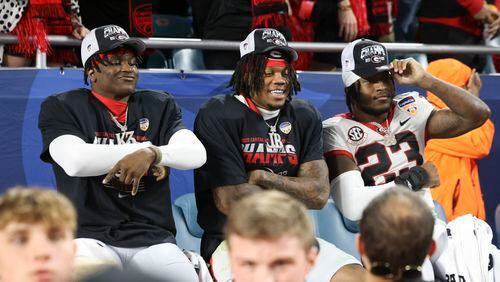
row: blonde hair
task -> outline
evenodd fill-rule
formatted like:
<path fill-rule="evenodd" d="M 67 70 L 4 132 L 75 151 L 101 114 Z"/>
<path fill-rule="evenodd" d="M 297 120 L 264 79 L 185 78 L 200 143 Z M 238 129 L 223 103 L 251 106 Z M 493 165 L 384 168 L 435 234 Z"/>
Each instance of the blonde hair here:
<path fill-rule="evenodd" d="M 233 205 L 227 219 L 227 223 L 225 228 L 226 240 L 230 235 L 235 234 L 244 238 L 257 239 L 278 239 L 283 236 L 291 236 L 299 239 L 303 244 L 305 251 L 309 250 L 314 244 L 315 237 L 314 236 L 313 225 L 308 215 L 307 209 L 304 204 L 292 197 L 282 192 L 274 190 L 270 190 L 253 194 L 242 199 Z"/>
<path fill-rule="evenodd" d="M 11 188 L 0 197 L 0 230 L 4 229 L 10 222 L 35 223 L 42 223 L 47 226 L 59 228 L 70 228 L 74 234 L 76 231 L 76 213 L 75 209 L 69 200 L 63 195 L 55 191 L 41 188 L 16 186 Z"/>

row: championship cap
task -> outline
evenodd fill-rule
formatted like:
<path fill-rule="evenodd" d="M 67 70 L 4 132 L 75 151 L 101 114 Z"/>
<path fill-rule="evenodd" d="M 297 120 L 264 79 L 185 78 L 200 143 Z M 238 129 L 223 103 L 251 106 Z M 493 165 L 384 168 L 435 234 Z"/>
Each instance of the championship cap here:
<path fill-rule="evenodd" d="M 124 29 L 116 25 L 106 25 L 91 30 L 83 40 L 81 44 L 81 58 L 84 67 L 89 58 L 94 54 L 107 52 L 121 46 L 127 46 L 132 48 L 138 54 L 140 54 L 144 51 L 146 47 L 143 41 L 139 39 L 131 38 Z"/>
<path fill-rule="evenodd" d="M 283 59 L 284 55 L 288 57 L 292 61 L 297 60 L 298 56 L 297 52 L 293 49 L 289 47 L 285 38 L 282 33 L 274 29 L 268 28 L 263 28 L 261 29 L 255 29 L 247 36 L 245 40 L 240 43 L 240 57 L 250 53 L 261 54 L 268 53 L 268 56 L 274 58 L 279 59 Z"/>
<path fill-rule="evenodd" d="M 362 77 L 365 78 L 380 72 L 387 71 L 390 69 L 387 50 L 385 46 L 378 42 L 366 39 L 358 39 L 348 44 L 343 50 L 341 55 L 342 65 L 342 79 L 346 88 L 350 86 Z"/>

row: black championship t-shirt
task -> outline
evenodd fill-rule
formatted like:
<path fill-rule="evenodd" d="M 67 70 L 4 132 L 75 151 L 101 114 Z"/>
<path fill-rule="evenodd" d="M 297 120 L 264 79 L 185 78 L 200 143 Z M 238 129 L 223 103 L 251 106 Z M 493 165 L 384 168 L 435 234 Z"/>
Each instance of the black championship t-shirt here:
<path fill-rule="evenodd" d="M 39 118 L 39 125 L 43 140 L 43 148 L 41 159 L 52 164 L 57 183 L 57 189 L 70 198 L 78 211 L 78 238 L 93 238 L 117 247 L 136 247 L 168 242 L 175 242 L 175 226 L 172 214 L 168 177 L 157 182 L 153 176 L 144 176 L 141 181 L 139 192 L 136 196 L 121 192 L 108 185 L 104 186 L 102 182 L 104 175 L 92 177 L 71 177 L 50 157 L 49 146 L 52 141 L 59 136 L 68 134 L 76 136 L 91 144 L 105 144 L 109 146 L 149 141 L 158 146 L 167 144 L 171 136 L 177 131 L 185 128 L 182 122 L 180 109 L 171 95 L 163 92 L 145 90 L 134 93 L 129 97 L 126 130 L 122 131 L 112 119 L 110 113 L 104 105 L 92 95 L 88 89 L 77 89 L 50 96 L 42 103 Z"/>
<path fill-rule="evenodd" d="M 272 119 L 266 122 L 260 114 L 255 112 L 231 95 L 220 95 L 212 98 L 201 107 L 195 121 L 195 133 L 204 145 L 207 151 L 207 161 L 205 165 L 195 171 L 195 189 L 198 212 L 198 222 L 204 230 L 201 246 L 201 254 L 207 260 L 223 239 L 223 234 L 222 230 L 226 220 L 225 216 L 216 208 L 212 194 L 214 188 L 221 186 L 242 184 L 247 182 L 247 172 L 256 169 L 272 170 L 274 173 L 286 176 L 297 176 L 300 164 L 315 160 L 322 159 L 322 127 L 320 114 L 312 105 L 305 101 L 296 99 L 286 103 L 277 120 Z M 270 126 L 276 124 L 276 132 L 280 138 L 270 132 Z"/>

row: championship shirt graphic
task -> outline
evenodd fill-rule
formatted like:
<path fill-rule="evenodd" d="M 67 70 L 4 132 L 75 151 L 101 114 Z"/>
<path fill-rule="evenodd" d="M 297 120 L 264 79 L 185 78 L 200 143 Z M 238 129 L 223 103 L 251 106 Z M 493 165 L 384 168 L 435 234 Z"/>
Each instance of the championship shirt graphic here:
<path fill-rule="evenodd" d="M 146 137 L 142 136 L 136 135 L 134 131 L 127 131 L 123 132 L 95 132 L 95 135 L 93 143 L 94 144 L 115 145 L 132 144 L 146 141 Z"/>
<path fill-rule="evenodd" d="M 298 155 L 297 157 L 295 146 L 288 143 L 287 139 L 282 139 L 280 135 L 276 133 L 269 133 L 267 137 L 242 138 L 240 141 L 241 142 L 243 158 L 245 163 L 248 167 L 257 167 L 261 168 L 264 167 L 276 173 L 284 175 L 287 175 L 287 170 L 283 171 L 283 168 L 293 167 L 298 166 Z"/>

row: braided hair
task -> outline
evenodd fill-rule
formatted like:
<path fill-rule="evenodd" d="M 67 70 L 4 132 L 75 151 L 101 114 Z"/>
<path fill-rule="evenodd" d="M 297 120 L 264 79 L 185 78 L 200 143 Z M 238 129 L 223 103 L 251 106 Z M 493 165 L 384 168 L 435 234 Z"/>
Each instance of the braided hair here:
<path fill-rule="evenodd" d="M 89 70 L 94 69 L 99 72 L 101 72 L 99 65 L 109 66 L 111 63 L 109 53 L 113 51 L 109 52 L 101 53 L 97 53 L 91 56 L 87 61 L 84 67 L 84 81 L 85 85 L 89 85 L 88 80 L 88 72 Z M 143 60 L 141 56 L 137 55 L 134 51 L 134 53 L 137 59 L 138 64 L 141 64 Z M 118 48 L 122 48 L 124 47 L 120 47 Z"/>
<path fill-rule="evenodd" d="M 229 83 L 228 87 L 231 87 L 237 94 L 241 94 L 246 97 L 251 98 L 252 93 L 259 93 L 264 86 L 264 74 L 267 62 L 267 58 L 265 54 L 259 54 L 251 53 L 244 56 L 239 60 Z M 288 80 L 289 82 L 288 87 L 290 90 L 290 95 L 288 95 L 288 100 L 290 100 L 292 95 L 297 93 L 301 89 L 300 84 L 298 81 L 296 72 L 289 60 L 286 60 L 286 64 L 289 70 L 288 75 Z"/>
<path fill-rule="evenodd" d="M 351 113 L 352 113 L 352 102 L 354 101 L 358 101 L 359 95 L 360 97 L 360 84 L 359 80 L 358 80 L 348 87 L 345 87 L 344 92 L 345 90 L 345 101 L 348 108 Z"/>

